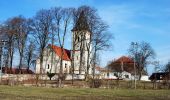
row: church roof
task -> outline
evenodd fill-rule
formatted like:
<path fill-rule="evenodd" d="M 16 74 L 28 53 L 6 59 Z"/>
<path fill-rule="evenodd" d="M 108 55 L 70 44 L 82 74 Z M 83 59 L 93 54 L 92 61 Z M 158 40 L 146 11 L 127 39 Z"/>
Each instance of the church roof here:
<path fill-rule="evenodd" d="M 80 14 L 78 19 L 76 23 L 74 29 L 73 27 L 72 31 L 80 31 L 85 30 L 89 31 L 89 26 L 87 22 L 87 19 L 84 13 L 84 12 L 83 10 Z"/>
<path fill-rule="evenodd" d="M 53 50 L 56 54 L 57 55 L 61 58 L 62 56 L 62 51 L 61 47 L 60 47 L 53 45 L 49 44 L 49 45 Z M 71 60 L 70 57 L 71 53 L 70 55 L 70 50 L 68 50 L 64 48 L 63 49 L 63 60 L 71 61 L 69 60 Z"/>

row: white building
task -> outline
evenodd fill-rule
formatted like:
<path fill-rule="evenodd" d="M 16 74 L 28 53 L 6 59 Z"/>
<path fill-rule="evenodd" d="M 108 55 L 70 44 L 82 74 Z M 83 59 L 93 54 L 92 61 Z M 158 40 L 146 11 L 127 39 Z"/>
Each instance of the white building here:
<path fill-rule="evenodd" d="M 44 52 L 43 61 L 43 65 L 42 67 L 43 73 L 51 72 L 52 73 L 59 73 L 60 69 L 60 61 L 62 57 L 63 62 L 62 66 L 63 72 L 68 74 L 71 73 L 73 67 L 70 65 L 74 65 L 74 74 L 77 75 L 84 75 L 86 71 L 87 72 L 90 74 L 91 74 L 92 70 L 90 62 L 91 58 L 91 54 L 90 54 L 87 52 L 91 50 L 90 38 L 91 33 L 90 33 L 86 19 L 84 13 L 82 12 L 79 17 L 75 26 L 72 30 L 72 50 L 70 50 L 64 49 L 62 54 L 62 49 L 58 46 L 52 45 L 48 45 L 45 51 Z M 36 72 L 37 74 L 40 73 L 40 61 L 41 60 L 37 59 L 36 68 Z M 71 64 L 72 60 L 75 63 Z M 63 53 L 63 57 L 62 55 Z"/>
<path fill-rule="evenodd" d="M 62 49 L 60 47 L 53 45 L 51 45 L 49 44 L 44 52 L 43 61 L 43 73 L 48 73 L 46 72 L 55 73 L 59 73 L 60 69 L 60 62 L 62 54 Z M 63 73 L 70 73 L 71 64 L 70 55 L 70 51 L 66 49 L 63 49 L 63 65 L 62 63 L 63 67 Z M 36 66 L 36 73 L 40 73 L 40 60 L 38 59 L 36 63 L 37 63 Z"/>
<path fill-rule="evenodd" d="M 103 79 L 111 79 L 115 80 L 119 78 L 121 80 L 129 80 L 134 76 L 130 73 L 125 71 L 120 72 L 112 71 L 114 70 L 109 70 L 106 68 L 96 67 L 96 71 L 94 72 L 96 72 L 96 76 L 99 76 L 96 78 Z"/>

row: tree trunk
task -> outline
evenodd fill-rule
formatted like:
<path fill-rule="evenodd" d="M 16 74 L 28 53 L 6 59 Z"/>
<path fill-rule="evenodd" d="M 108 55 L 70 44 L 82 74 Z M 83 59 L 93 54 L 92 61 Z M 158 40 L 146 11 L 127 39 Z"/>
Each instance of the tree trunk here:
<path fill-rule="evenodd" d="M 139 74 L 139 79 L 138 79 L 140 82 L 142 75 L 142 71 L 140 71 Z"/>
<path fill-rule="evenodd" d="M 12 73 L 13 60 L 13 52 L 12 50 L 10 57 L 10 73 Z"/>
<path fill-rule="evenodd" d="M 27 72 L 29 75 L 30 63 L 30 59 L 27 63 Z"/>
<path fill-rule="evenodd" d="M 7 66 L 9 66 L 9 52 L 8 52 L 6 61 L 5 62 L 5 66 L 4 73 L 7 73 L 6 68 L 7 70 Z M 10 67 L 10 74 L 12 70 L 11 67 L 10 65 Z"/>
<path fill-rule="evenodd" d="M 94 55 L 94 59 L 93 62 L 94 60 L 93 65 L 93 77 L 92 75 L 93 79 L 93 88 L 95 83 L 94 82 L 95 77 L 95 73 L 96 61 L 96 57 L 97 49 L 95 45 Z"/>
<path fill-rule="evenodd" d="M 60 70 L 58 78 L 59 78 L 59 87 L 63 86 L 62 85 L 63 72 L 63 55 L 64 53 L 63 46 L 61 46 L 62 53 L 60 61 Z"/>
<path fill-rule="evenodd" d="M 73 48 L 72 55 L 72 59 L 71 64 L 72 66 L 71 67 L 72 79 L 72 84 L 73 86 L 74 76 L 74 54 L 75 50 Z"/>
<path fill-rule="evenodd" d="M 81 40 L 80 49 L 80 59 L 79 70 L 79 74 L 81 74 L 82 67 L 82 63 L 83 51 L 82 42 Z"/>
<path fill-rule="evenodd" d="M 23 59 L 22 54 L 19 54 L 22 56 L 20 56 L 19 69 L 19 74 L 23 74 L 21 70 L 22 64 L 22 57 Z"/>
<path fill-rule="evenodd" d="M 85 75 L 85 79 L 86 81 L 89 74 L 89 72 L 90 64 L 89 66 L 90 56 L 90 52 L 88 48 L 87 52 L 88 50 L 87 62 L 87 69 Z"/>
<path fill-rule="evenodd" d="M 39 83 L 39 79 L 42 80 L 43 76 L 43 58 L 44 60 L 43 53 L 43 49 L 42 52 L 40 54 L 40 78 L 38 75 L 37 80 L 37 87 Z M 41 84 L 42 86 L 42 81 Z"/>

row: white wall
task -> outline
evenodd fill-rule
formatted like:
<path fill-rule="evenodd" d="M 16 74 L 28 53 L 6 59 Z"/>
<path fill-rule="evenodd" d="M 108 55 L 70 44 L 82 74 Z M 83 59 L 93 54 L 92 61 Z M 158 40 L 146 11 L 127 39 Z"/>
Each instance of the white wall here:
<path fill-rule="evenodd" d="M 150 81 L 149 78 L 149 76 L 147 75 L 142 75 L 141 77 L 141 81 Z"/>
<path fill-rule="evenodd" d="M 52 59 L 52 51 L 50 54 L 49 49 L 46 49 L 44 53 L 43 68 L 43 73 L 46 73 L 51 71 L 51 73 L 59 73 L 60 67 L 60 57 L 59 59 L 58 55 L 56 55 L 53 51 L 53 62 L 51 65 Z M 65 73 L 69 73 L 70 72 L 71 62 L 72 61 L 69 61 L 63 60 L 63 72 Z M 36 64 L 36 72 L 37 74 L 40 73 L 40 61 L 41 60 L 37 59 Z"/>
<path fill-rule="evenodd" d="M 88 57 L 87 59 L 88 55 L 88 52 L 86 46 L 87 48 L 86 43 L 87 45 L 90 41 L 90 32 L 86 31 L 83 31 L 77 32 L 76 31 L 71 34 L 73 34 L 72 41 L 72 43 L 74 38 L 75 40 L 75 34 L 80 37 L 81 39 L 80 34 L 85 34 L 85 39 L 87 40 L 83 41 L 83 43 L 85 46 L 85 48 L 83 50 L 84 54 L 83 52 L 83 58 L 82 56 L 83 61 L 81 62 L 85 62 L 84 63 L 82 67 L 81 74 L 85 74 L 85 72 L 87 69 L 87 61 Z M 75 72 L 73 73 L 78 74 L 79 74 L 80 59 L 80 46 L 81 42 L 76 40 L 75 43 L 76 41 L 75 45 L 76 43 L 75 47 L 75 51 L 76 50 L 74 54 L 74 66 Z M 91 66 L 90 64 L 89 73 L 90 74 L 92 74 Z M 89 64 L 91 59 L 91 54 L 90 57 Z M 91 48 L 90 49 L 91 51 Z"/>

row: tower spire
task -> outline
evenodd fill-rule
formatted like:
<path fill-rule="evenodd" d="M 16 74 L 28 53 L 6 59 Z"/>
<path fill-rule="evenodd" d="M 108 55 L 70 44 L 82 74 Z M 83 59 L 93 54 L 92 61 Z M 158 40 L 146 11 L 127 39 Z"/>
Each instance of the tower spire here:
<path fill-rule="evenodd" d="M 80 31 L 85 30 L 89 31 L 89 26 L 87 22 L 87 19 L 83 10 L 80 14 L 78 19 L 76 23 L 74 29 L 73 27 L 72 31 Z"/>

